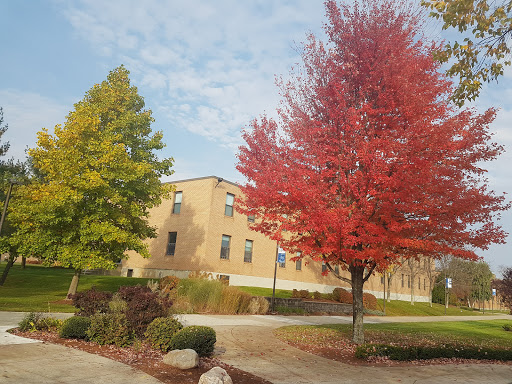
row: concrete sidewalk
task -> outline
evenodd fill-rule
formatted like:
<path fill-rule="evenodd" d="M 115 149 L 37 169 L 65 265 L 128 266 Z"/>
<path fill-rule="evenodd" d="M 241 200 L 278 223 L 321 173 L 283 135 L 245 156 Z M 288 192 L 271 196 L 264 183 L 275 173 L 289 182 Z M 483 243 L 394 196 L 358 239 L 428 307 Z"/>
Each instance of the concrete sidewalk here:
<path fill-rule="evenodd" d="M 27 313 L 15 312 L 0 312 L 0 384 L 69 384 L 73 383 L 90 384 L 104 383 L 109 384 L 124 384 L 128 383 L 161 384 L 161 382 L 149 375 L 118 362 L 96 355 L 58 345 L 50 344 L 15 336 L 4 331 L 16 327 Z M 72 316 L 72 314 L 50 314 L 54 317 L 65 318 Z"/>
<path fill-rule="evenodd" d="M 226 363 L 266 379 L 275 384 L 393 383 L 441 384 L 450 383 L 483 383 L 512 384 L 512 365 L 481 364 L 393 367 L 358 367 L 330 360 L 303 352 L 275 339 L 272 333 L 273 329 L 287 325 L 308 325 L 332 323 L 349 323 L 353 320 L 347 316 L 261 316 L 183 315 L 179 317 L 184 325 L 211 325 L 217 332 L 216 352 L 218 358 Z M 0 312 L 0 382 L 8 384 L 21 383 L 106 383 L 119 384 L 129 382 L 155 384 L 160 382 L 154 378 L 123 364 L 98 356 L 56 345 L 42 343 L 9 335 L 2 331 L 16 326 L 26 313 Z M 512 323 L 512 316 L 502 315 L 464 317 L 366 317 L 365 322 L 455 321 L 489 319 L 509 319 Z M 70 314 L 56 314 L 56 317 L 69 318 Z"/>
<path fill-rule="evenodd" d="M 216 350 L 219 354 L 218 358 L 228 364 L 266 379 L 275 384 L 290 384 L 395 383 L 436 384 L 459 383 L 476 383 L 512 384 L 512 365 L 478 364 L 393 367 L 362 367 L 345 364 L 303 352 L 276 339 L 272 333 L 273 329 L 287 325 L 313 325 L 339 323 L 352 323 L 351 316 L 235 316 L 209 315 L 183 315 L 181 321 L 187 325 L 211 325 L 217 332 Z M 486 315 L 457 317 L 446 316 L 434 317 L 365 317 L 365 323 L 416 322 L 485 320 L 498 319 L 509 319 L 512 323 L 512 315 Z"/>

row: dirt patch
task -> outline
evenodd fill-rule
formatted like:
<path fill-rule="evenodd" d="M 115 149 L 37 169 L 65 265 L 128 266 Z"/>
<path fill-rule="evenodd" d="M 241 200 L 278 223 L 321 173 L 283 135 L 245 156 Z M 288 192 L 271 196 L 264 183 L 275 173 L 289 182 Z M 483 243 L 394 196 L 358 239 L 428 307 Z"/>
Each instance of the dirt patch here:
<path fill-rule="evenodd" d="M 123 363 L 148 374 L 167 384 L 197 384 L 201 375 L 205 372 L 214 367 L 219 366 L 225 369 L 232 379 L 234 383 L 255 384 L 270 384 L 272 383 L 256 376 L 223 363 L 218 359 L 214 357 L 210 358 L 200 358 L 200 362 L 198 368 L 187 370 L 179 370 L 163 363 L 162 360 L 164 353 L 150 348 L 147 344 L 142 344 L 135 346 L 123 348 L 110 345 L 104 346 L 82 340 L 70 339 L 62 339 L 56 333 L 48 332 L 20 332 L 16 329 L 12 333 L 18 336 L 39 340 L 49 343 L 57 344 L 95 354 Z"/>

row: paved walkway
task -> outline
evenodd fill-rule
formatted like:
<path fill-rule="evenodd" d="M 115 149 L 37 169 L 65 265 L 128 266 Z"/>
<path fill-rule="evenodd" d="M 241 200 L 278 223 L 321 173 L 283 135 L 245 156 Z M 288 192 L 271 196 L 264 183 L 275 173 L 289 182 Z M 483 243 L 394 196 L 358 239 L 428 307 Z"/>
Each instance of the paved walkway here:
<path fill-rule="evenodd" d="M 300 325 L 334 323 L 351 323 L 351 317 L 339 316 L 324 317 L 318 316 L 305 317 L 261 316 L 225 316 L 183 315 L 180 320 L 186 325 L 211 325 L 217 332 L 216 350 L 220 359 L 229 364 L 264 378 L 275 384 L 394 383 L 438 384 L 453 383 L 483 383 L 512 384 L 512 365 L 477 364 L 413 367 L 357 367 L 305 353 L 275 339 L 272 334 L 272 329 L 291 324 Z M 56 345 L 42 343 L 9 335 L 1 331 L 16 326 L 25 313 L 0 312 L 0 382 L 8 384 L 21 383 L 106 383 L 119 384 L 129 382 L 155 384 L 159 381 L 143 373 L 123 364 L 98 356 Z M 486 315 L 475 317 L 366 317 L 365 322 L 442 321 L 451 321 L 505 318 L 512 320 L 512 316 L 499 315 L 495 316 Z M 68 317 L 70 314 L 58 314 L 57 317 Z"/>

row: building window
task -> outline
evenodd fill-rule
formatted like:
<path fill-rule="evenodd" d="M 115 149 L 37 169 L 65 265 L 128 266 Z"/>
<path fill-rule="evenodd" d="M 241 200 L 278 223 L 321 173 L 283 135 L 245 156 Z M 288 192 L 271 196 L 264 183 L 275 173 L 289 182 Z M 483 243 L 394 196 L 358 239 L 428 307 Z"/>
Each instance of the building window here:
<path fill-rule="evenodd" d="M 245 245 L 244 262 L 249 263 L 253 262 L 252 261 L 253 243 L 253 241 L 251 240 L 246 240 Z"/>
<path fill-rule="evenodd" d="M 226 235 L 222 235 L 222 239 L 220 257 L 222 259 L 229 259 L 230 245 L 231 236 Z"/>
<path fill-rule="evenodd" d="M 296 269 L 297 271 L 301 271 L 302 267 L 302 259 L 298 259 L 297 261 L 296 259 Z M 296 256 L 299 257 L 301 256 L 301 252 L 297 252 Z"/>
<path fill-rule="evenodd" d="M 234 200 L 235 196 L 233 194 L 227 193 L 226 198 L 225 211 L 225 215 L 228 216 L 232 217 L 233 215 L 233 208 Z"/>
<path fill-rule="evenodd" d="M 385 280 L 385 276 L 381 276 L 381 285 L 384 285 Z"/>
<path fill-rule="evenodd" d="M 127 277 L 133 277 L 133 269 L 128 269 L 127 272 Z"/>
<path fill-rule="evenodd" d="M 173 208 L 172 213 L 177 214 L 181 213 L 180 212 L 182 199 L 182 193 L 180 190 L 179 192 L 175 192 L 175 196 Z"/>
<path fill-rule="evenodd" d="M 177 237 L 177 232 L 169 232 L 168 235 L 168 241 L 166 255 L 174 256 L 175 254 L 176 241 Z"/>
<path fill-rule="evenodd" d="M 404 286 L 404 274 L 401 274 L 401 285 L 403 289 Z"/>
<path fill-rule="evenodd" d="M 411 286 L 411 276 L 409 275 L 407 275 L 407 280 L 408 288 L 412 287 Z"/>
<path fill-rule="evenodd" d="M 339 265 L 335 265 L 334 272 L 339 275 Z"/>
<path fill-rule="evenodd" d="M 326 271 L 327 269 L 327 267 L 325 261 L 322 261 L 322 273 Z"/>
<path fill-rule="evenodd" d="M 229 281 L 230 277 L 229 275 L 221 275 L 223 274 L 219 275 L 219 280 L 225 285 L 229 285 Z"/>
<path fill-rule="evenodd" d="M 424 288 L 422 289 L 426 290 L 426 280 L 424 277 L 424 282 L 423 286 Z"/>
<path fill-rule="evenodd" d="M 418 278 L 418 290 L 422 289 L 421 288 L 421 278 Z"/>
<path fill-rule="evenodd" d="M 249 214 L 247 218 L 248 222 L 254 223 L 255 221 L 255 215 L 253 214 L 250 215 Z"/>

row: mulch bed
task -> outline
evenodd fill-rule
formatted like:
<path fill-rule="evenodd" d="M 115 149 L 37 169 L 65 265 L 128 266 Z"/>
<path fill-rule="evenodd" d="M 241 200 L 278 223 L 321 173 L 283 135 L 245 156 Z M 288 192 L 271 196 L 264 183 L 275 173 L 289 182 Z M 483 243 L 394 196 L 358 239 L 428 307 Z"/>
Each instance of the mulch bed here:
<path fill-rule="evenodd" d="M 201 375 L 205 372 L 216 366 L 224 368 L 232 379 L 234 383 L 255 384 L 270 384 L 272 383 L 256 376 L 223 363 L 216 358 L 200 358 L 200 362 L 198 368 L 187 370 L 180 370 L 163 363 L 162 359 L 165 353 L 151 348 L 146 344 L 141 344 L 135 347 L 127 347 L 123 348 L 111 345 L 102 346 L 98 344 L 75 339 L 62 339 L 56 333 L 35 331 L 36 332 L 21 332 L 17 329 L 11 332 L 18 336 L 39 340 L 49 343 L 57 344 L 95 354 L 123 363 L 148 374 L 167 384 L 197 384 Z"/>

